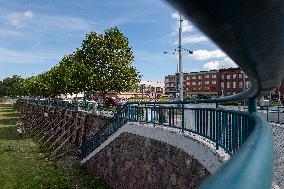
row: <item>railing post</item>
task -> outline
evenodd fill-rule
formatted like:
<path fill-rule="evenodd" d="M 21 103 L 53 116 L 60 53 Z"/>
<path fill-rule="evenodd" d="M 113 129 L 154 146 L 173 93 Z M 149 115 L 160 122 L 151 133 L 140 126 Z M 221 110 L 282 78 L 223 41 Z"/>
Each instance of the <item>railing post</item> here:
<path fill-rule="evenodd" d="M 184 105 L 182 102 L 182 133 L 184 133 L 185 127 L 184 114 Z"/>
<path fill-rule="evenodd" d="M 278 103 L 278 105 L 277 118 L 277 122 L 279 125 L 280 121 L 280 108 Z"/>
<path fill-rule="evenodd" d="M 130 120 L 130 105 L 127 105 L 127 119 Z"/>
<path fill-rule="evenodd" d="M 148 108 L 145 103 L 146 115 L 146 124 L 148 121 Z"/>
<path fill-rule="evenodd" d="M 249 114 L 257 112 L 256 99 L 257 98 L 249 98 L 248 104 L 248 108 Z"/>
<path fill-rule="evenodd" d="M 267 106 L 267 122 L 269 122 L 269 106 L 267 104 L 266 108 Z"/>
<path fill-rule="evenodd" d="M 154 112 L 151 112 L 151 119 L 153 122 L 154 128 L 155 126 L 156 112 L 156 105 L 154 102 Z"/>
<path fill-rule="evenodd" d="M 216 115 L 215 113 L 216 117 L 216 123 L 215 127 L 216 137 L 216 150 L 220 149 L 219 148 L 219 140 L 220 134 L 219 134 L 221 129 L 220 128 L 220 124 L 221 120 L 220 117 L 220 113 L 218 112 L 219 104 L 220 103 L 216 103 L 216 107 L 215 109 Z"/>
<path fill-rule="evenodd" d="M 217 118 L 216 123 L 217 121 L 216 128 L 216 150 L 220 149 L 219 148 L 219 141 L 220 133 L 221 127 L 220 129 L 221 123 L 220 125 L 221 121 L 220 116 L 220 111 L 219 113 L 218 109 L 216 109 L 216 113 L 217 117 L 216 115 Z"/>
<path fill-rule="evenodd" d="M 255 98 L 249 98 L 248 103 L 248 110 L 249 114 L 254 113 L 258 112 L 257 111 L 256 100 Z M 248 126 L 248 133 L 249 133 L 251 132 L 253 128 L 252 129 L 253 123 L 251 119 L 249 119 Z"/>

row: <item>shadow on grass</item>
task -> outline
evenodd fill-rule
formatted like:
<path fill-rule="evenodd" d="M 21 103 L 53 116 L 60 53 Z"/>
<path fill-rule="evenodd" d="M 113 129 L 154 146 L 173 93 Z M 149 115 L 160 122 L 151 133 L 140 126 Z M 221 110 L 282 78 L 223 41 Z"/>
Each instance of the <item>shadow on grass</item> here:
<path fill-rule="evenodd" d="M 21 115 L 17 112 L 13 112 L 15 113 L 4 113 L 0 116 L 7 117 L 18 117 Z M 5 112 L 7 112 L 6 110 Z"/>
<path fill-rule="evenodd" d="M 19 122 L 20 118 L 18 118 L 16 117 L 16 118 L 1 119 L 0 120 L 0 125 L 17 125 L 16 124 L 18 120 Z M 1 129 L 1 126 L 0 127 Z"/>
<path fill-rule="evenodd" d="M 0 140 L 20 140 L 21 138 L 17 135 L 16 131 L 16 127 L 15 126 L 11 126 L 9 127 L 0 127 Z"/>
<path fill-rule="evenodd" d="M 4 106 L 0 104 L 0 109 L 14 109 L 14 107 L 10 105 L 11 106 Z"/>
<path fill-rule="evenodd" d="M 0 109 L 0 112 L 15 112 L 16 110 L 10 108 L 8 109 Z"/>

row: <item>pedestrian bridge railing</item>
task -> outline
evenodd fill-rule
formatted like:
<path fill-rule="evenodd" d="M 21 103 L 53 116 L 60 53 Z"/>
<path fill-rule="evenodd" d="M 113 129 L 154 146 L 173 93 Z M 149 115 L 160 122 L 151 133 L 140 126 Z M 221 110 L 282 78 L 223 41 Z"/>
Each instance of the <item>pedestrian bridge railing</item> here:
<path fill-rule="evenodd" d="M 83 150 L 83 157 L 85 157 L 99 146 L 103 142 L 123 125 L 127 122 L 151 123 L 153 126 L 158 125 L 165 127 L 175 128 L 183 132 L 188 131 L 197 134 L 215 142 L 217 148 L 222 147 L 227 153 L 232 154 L 236 152 L 244 142 L 252 131 L 253 129 L 253 125 L 249 125 L 249 121 L 252 121 L 248 113 L 222 109 L 220 108 L 191 108 L 187 106 L 190 104 L 162 103 L 141 102 L 139 103 L 132 102 L 125 105 L 100 131 L 99 133 L 85 143 Z"/>
<path fill-rule="evenodd" d="M 84 143 L 82 149 L 82 155 L 84 159 L 87 156 L 98 147 L 127 122 L 151 123 L 153 126 L 158 125 L 165 127 L 175 128 L 183 132 L 187 131 L 198 134 L 216 143 L 216 149 L 222 147 L 225 151 L 231 155 L 231 159 L 215 174 L 202 184 L 201 188 L 205 189 L 212 188 L 231 188 L 235 189 L 240 188 L 270 188 L 272 179 L 272 135 L 267 123 L 263 118 L 254 112 L 251 113 L 247 112 L 227 110 L 219 108 L 217 102 L 215 108 L 203 108 L 191 107 L 191 105 L 210 101 L 202 101 L 172 102 L 130 102 L 123 106 L 105 126 L 95 135 Z"/>
<path fill-rule="evenodd" d="M 235 189 L 240 188 L 254 188 L 267 189 L 271 187 L 272 175 L 272 149 L 273 151 L 271 130 L 269 129 L 268 124 L 262 117 L 253 111 L 249 112 L 228 110 L 218 107 L 219 100 L 198 100 L 178 102 L 129 102 L 122 106 L 108 122 L 92 137 L 83 142 L 82 151 L 82 157 L 85 158 L 90 154 L 104 142 L 121 127 L 128 122 L 135 122 L 151 124 L 154 128 L 157 125 L 176 129 L 181 132 L 190 132 L 204 137 L 215 143 L 216 149 L 223 148 L 231 157 L 229 161 L 218 171 L 204 183 L 200 187 L 205 189 L 212 188 L 231 188 Z M 28 101 L 28 103 L 47 105 L 38 102 Z M 203 106 L 196 106 L 201 103 Z M 207 107 L 211 102 L 211 106 Z"/>

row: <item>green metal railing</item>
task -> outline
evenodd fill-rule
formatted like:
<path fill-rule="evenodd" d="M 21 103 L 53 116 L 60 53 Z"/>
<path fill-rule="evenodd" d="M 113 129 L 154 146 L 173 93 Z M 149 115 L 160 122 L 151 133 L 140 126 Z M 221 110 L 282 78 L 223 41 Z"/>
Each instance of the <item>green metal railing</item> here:
<path fill-rule="evenodd" d="M 216 149 L 222 148 L 231 155 L 231 159 L 218 171 L 204 183 L 199 187 L 203 189 L 214 188 L 231 188 L 235 189 L 240 188 L 260 188 L 267 189 L 271 186 L 273 154 L 272 149 L 272 135 L 267 123 L 260 115 L 256 114 L 256 106 L 255 99 L 250 99 L 248 105 L 249 105 L 248 112 L 235 111 L 218 108 L 219 99 L 212 99 L 210 100 L 205 100 L 177 102 L 129 102 L 120 108 L 110 120 L 92 137 L 83 142 L 82 151 L 82 157 L 85 158 L 98 147 L 127 122 L 132 122 L 149 123 L 155 126 L 174 128 L 181 132 L 189 132 L 197 134 L 215 142 Z M 42 105 L 51 105 L 57 107 L 62 107 L 71 106 L 71 103 L 65 104 L 59 101 L 51 101 L 29 100 L 26 102 Z M 192 104 L 197 104 L 199 103 L 216 103 L 215 107 L 205 108 L 198 108 L 192 107 Z M 87 108 L 85 104 L 77 105 L 82 109 Z"/>
<path fill-rule="evenodd" d="M 64 100 L 54 99 L 50 100 L 46 99 L 23 99 L 23 101 L 34 104 L 39 105 L 43 105 L 60 108 L 64 108 L 75 111 L 78 110 L 82 111 L 93 112 L 94 109 L 92 101 L 78 101 L 80 102 Z M 117 109 L 112 107 L 102 106 L 97 106 L 96 109 L 98 111 L 102 111 L 109 112 L 113 114 L 117 111 Z"/>
<path fill-rule="evenodd" d="M 208 139 L 216 143 L 216 148 L 222 147 L 227 153 L 232 154 L 238 151 L 238 150 L 248 137 L 253 129 L 253 125 L 248 124 L 251 119 L 248 112 L 241 112 L 216 108 L 188 108 L 189 102 L 183 103 L 170 102 L 166 103 L 136 102 L 131 102 L 122 107 L 112 119 L 95 135 L 83 144 L 82 154 L 83 158 L 85 157 L 94 150 L 119 128 L 128 121 L 144 123 L 151 123 L 155 126 L 158 125 L 162 127 L 166 127 L 178 129 L 182 132 L 188 132 L 195 133 Z"/>
<path fill-rule="evenodd" d="M 77 102 L 73 101 L 67 101 L 56 99 L 50 99 L 52 100 L 44 99 L 22 99 L 22 101 L 33 104 L 38 105 L 42 105 L 54 107 L 59 108 L 65 108 L 69 110 L 74 111 L 78 110 L 78 106 L 79 106 Z M 88 106 L 89 108 L 89 105 Z"/>
<path fill-rule="evenodd" d="M 272 138 L 271 131 L 268 126 L 266 121 L 256 113 L 256 104 L 254 99 L 249 99 L 249 112 L 245 112 L 228 110 L 218 108 L 218 103 L 215 108 L 191 108 L 189 104 L 204 103 L 217 103 L 221 101 L 212 100 L 205 100 L 181 102 L 158 102 L 154 103 L 148 102 L 130 102 L 123 106 L 107 124 L 95 135 L 83 143 L 82 150 L 82 154 L 83 158 L 87 157 L 90 153 L 98 147 L 128 121 L 146 123 L 150 123 L 154 126 L 158 125 L 162 127 L 168 127 L 177 129 L 182 132 L 188 132 L 195 133 L 216 143 L 216 149 L 221 147 L 232 156 L 229 162 L 224 165 L 219 171 L 199 187 L 203 189 L 214 188 L 231 188 L 235 189 L 240 188 L 260 188 L 267 189 L 271 187 L 272 169 Z"/>
<path fill-rule="evenodd" d="M 200 189 L 216 189 L 214 188 L 223 189 L 229 188 L 232 189 L 271 189 L 272 177 L 273 148 L 271 131 L 269 128 L 267 123 L 262 117 L 255 113 L 250 114 L 250 116 L 253 121 L 254 128 L 240 150 L 219 170 L 204 183 L 200 187 Z"/>

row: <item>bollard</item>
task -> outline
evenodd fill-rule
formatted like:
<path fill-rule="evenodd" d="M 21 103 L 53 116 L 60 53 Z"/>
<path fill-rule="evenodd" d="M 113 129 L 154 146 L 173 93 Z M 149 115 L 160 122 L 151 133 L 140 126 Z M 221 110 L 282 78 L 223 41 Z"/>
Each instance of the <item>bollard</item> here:
<path fill-rule="evenodd" d="M 267 106 L 267 122 L 269 122 L 269 114 L 268 116 L 269 112 L 269 106 L 267 104 L 266 108 Z"/>
<path fill-rule="evenodd" d="M 277 122 L 279 125 L 280 121 L 280 114 L 279 116 L 280 112 L 280 108 L 278 104 L 277 118 Z"/>

